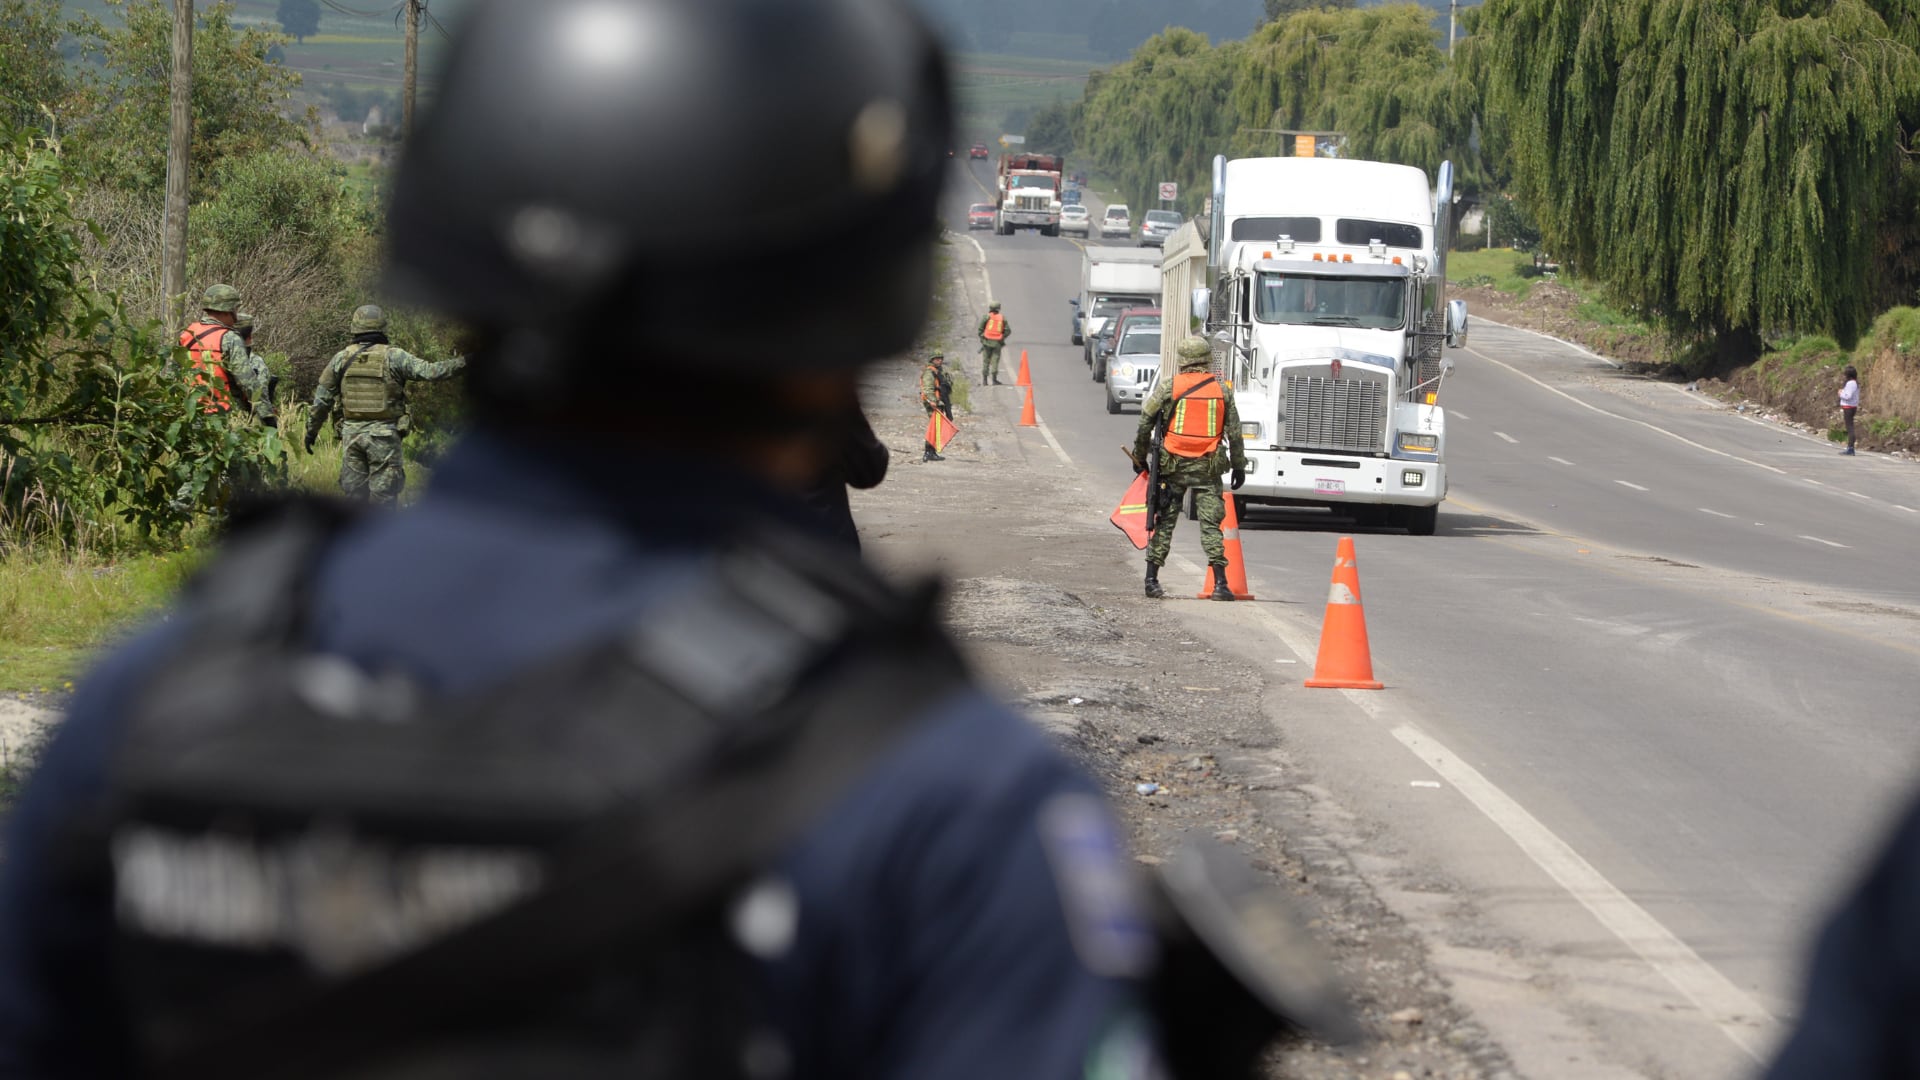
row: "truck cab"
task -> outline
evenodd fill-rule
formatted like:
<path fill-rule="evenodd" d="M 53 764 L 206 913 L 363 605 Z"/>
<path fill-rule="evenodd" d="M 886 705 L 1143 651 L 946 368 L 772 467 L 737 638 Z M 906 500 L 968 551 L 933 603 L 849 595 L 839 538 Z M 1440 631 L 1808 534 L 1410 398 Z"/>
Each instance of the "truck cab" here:
<path fill-rule="evenodd" d="M 1195 293 L 1194 306 L 1216 348 L 1219 368 L 1234 384 L 1250 466 L 1239 497 L 1252 504 L 1323 507 L 1352 515 L 1360 525 L 1399 526 L 1419 535 L 1432 534 L 1447 489 L 1445 415 L 1438 398 L 1451 363 L 1441 358 L 1443 343 L 1465 343 L 1464 307 L 1443 308 L 1445 234 L 1450 196 L 1436 200 L 1422 171 L 1404 166 L 1354 160 L 1282 158 L 1216 162 L 1213 237 L 1207 254 L 1215 285 Z M 1442 166 L 1441 192 L 1451 189 L 1451 164 Z"/>

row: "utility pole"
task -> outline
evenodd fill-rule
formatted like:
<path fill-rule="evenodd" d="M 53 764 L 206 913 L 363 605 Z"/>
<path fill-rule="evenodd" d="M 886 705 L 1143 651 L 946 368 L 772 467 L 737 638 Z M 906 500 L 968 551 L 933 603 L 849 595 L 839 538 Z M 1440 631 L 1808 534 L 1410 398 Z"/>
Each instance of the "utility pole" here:
<path fill-rule="evenodd" d="M 406 14 L 403 95 L 403 140 L 410 139 L 414 124 L 419 25 L 424 0 L 404 0 Z"/>
<path fill-rule="evenodd" d="M 187 244 L 191 132 L 192 42 L 194 15 L 194 0 L 174 0 L 174 23 L 171 54 L 170 129 L 166 187 L 161 290 L 169 324 L 176 328 L 185 324 L 187 284 Z"/>
<path fill-rule="evenodd" d="M 1457 17 L 1458 0 L 1449 0 L 1449 37 L 1447 54 L 1450 61 L 1452 59 L 1456 34 L 1455 30 Z"/>

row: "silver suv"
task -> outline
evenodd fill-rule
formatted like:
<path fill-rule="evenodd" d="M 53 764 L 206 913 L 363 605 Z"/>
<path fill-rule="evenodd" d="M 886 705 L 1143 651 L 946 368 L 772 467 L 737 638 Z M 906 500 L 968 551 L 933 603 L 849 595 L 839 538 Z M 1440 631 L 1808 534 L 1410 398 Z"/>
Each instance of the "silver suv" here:
<path fill-rule="evenodd" d="M 1140 406 L 1154 382 L 1158 372 L 1161 350 L 1161 326 L 1158 319 L 1137 318 L 1129 321 L 1114 351 L 1107 359 L 1106 404 L 1108 413 L 1120 413 L 1124 404 Z"/>
<path fill-rule="evenodd" d="M 1100 224 L 1100 234 L 1103 239 L 1116 236 L 1123 237 L 1131 237 L 1132 228 L 1129 210 L 1125 205 L 1111 205 L 1106 208 Z"/>
<path fill-rule="evenodd" d="M 1183 223 L 1183 219 L 1177 211 L 1167 210 L 1150 210 L 1146 214 L 1140 230 L 1139 241 L 1140 246 L 1163 247 L 1166 240 L 1175 234 Z"/>

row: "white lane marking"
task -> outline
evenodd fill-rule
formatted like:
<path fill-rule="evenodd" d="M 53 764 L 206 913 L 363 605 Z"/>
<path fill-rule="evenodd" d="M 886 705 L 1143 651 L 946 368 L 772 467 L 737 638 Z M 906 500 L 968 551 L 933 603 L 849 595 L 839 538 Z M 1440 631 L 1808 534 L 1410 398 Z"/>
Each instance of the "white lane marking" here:
<path fill-rule="evenodd" d="M 1651 489 L 1625 480 L 1616 480 L 1615 483 L 1641 492 L 1646 492 Z"/>
<path fill-rule="evenodd" d="M 1803 534 L 1798 538 L 1837 548 L 1848 548 L 1848 545 L 1824 539 L 1814 536 Z"/>
<path fill-rule="evenodd" d="M 1597 920 L 1667 980 L 1755 1062 L 1764 1061 L 1759 1028 L 1772 1019 L 1758 1002 L 1720 973 L 1517 802 L 1477 770 L 1414 726 L 1400 725 L 1391 734 L 1483 812 L 1543 870 L 1581 903 Z"/>
<path fill-rule="evenodd" d="M 1466 351 L 1535 384 L 1545 390 L 1581 407 L 1607 417 L 1646 428 L 1702 451 L 1733 460 L 1785 476 L 1785 470 L 1699 443 L 1677 433 L 1646 421 L 1612 412 L 1578 398 L 1506 363 L 1493 358 L 1478 350 L 1468 347 Z"/>
<path fill-rule="evenodd" d="M 1504 432 L 1499 431 L 1495 431 L 1494 434 L 1503 440 L 1510 444 L 1517 444 L 1518 440 Z"/>
<path fill-rule="evenodd" d="M 1472 419 L 1465 414 L 1452 410 L 1447 410 L 1447 417 L 1463 420 L 1469 420 Z"/>
<path fill-rule="evenodd" d="M 1855 497 L 1866 499 L 1871 499 L 1872 496 L 1858 492 L 1853 491 L 1849 491 L 1848 494 Z"/>
<path fill-rule="evenodd" d="M 1709 508 L 1701 507 L 1699 511 L 1718 517 L 1728 519 L 1733 519 L 1734 515 L 1721 512 Z"/>
<path fill-rule="evenodd" d="M 1820 486 L 1825 486 L 1823 482 L 1810 477 L 1803 478 L 1806 482 Z"/>
<path fill-rule="evenodd" d="M 1474 315 L 1476 320 L 1553 341 L 1586 356 L 1600 361 L 1616 368 L 1621 367 L 1618 362 L 1594 352 L 1576 343 L 1536 331 L 1499 322 L 1480 315 Z"/>
<path fill-rule="evenodd" d="M 1899 504 L 1894 504 L 1896 509 L 1910 513 L 1920 513 L 1913 508 Z"/>
<path fill-rule="evenodd" d="M 1036 412 L 1036 423 L 1045 440 L 1063 465 L 1071 467 L 1075 464 L 1055 437 L 1044 420 Z"/>
<path fill-rule="evenodd" d="M 1573 467 L 1575 463 L 1556 456 L 1550 456 L 1549 460 L 1566 466 Z"/>
<path fill-rule="evenodd" d="M 1680 991 L 1738 1047 L 1756 1062 L 1763 1061 L 1762 1030 L 1774 1020 L 1763 1007 L 1710 965 L 1642 907 L 1635 903 L 1525 808 L 1431 736 L 1410 724 L 1396 722 L 1386 715 L 1394 706 L 1375 692 L 1338 690 L 1367 717 L 1383 723 L 1395 723 L 1390 732 L 1402 745 L 1460 791 L 1535 863 L 1612 933 Z M 1241 607 L 1266 624 L 1285 647 L 1302 659 L 1315 655 L 1318 645 L 1306 631 L 1257 604 Z M 1199 576 L 1203 569 L 1184 555 L 1175 554 L 1169 560 L 1184 573 Z"/>

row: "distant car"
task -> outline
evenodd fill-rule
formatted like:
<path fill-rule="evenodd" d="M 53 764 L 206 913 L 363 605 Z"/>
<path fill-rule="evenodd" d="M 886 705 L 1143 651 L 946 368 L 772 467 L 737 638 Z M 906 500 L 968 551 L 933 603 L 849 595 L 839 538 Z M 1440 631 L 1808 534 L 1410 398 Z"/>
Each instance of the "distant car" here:
<path fill-rule="evenodd" d="M 1116 204 L 1107 207 L 1100 225 L 1100 235 L 1102 239 L 1118 236 L 1124 238 L 1131 238 L 1132 228 L 1129 210 L 1125 205 Z"/>
<path fill-rule="evenodd" d="M 985 160 L 989 158 L 990 154 L 989 150 L 986 144 L 982 143 L 974 143 L 969 150 L 969 158 L 972 160 Z"/>
<path fill-rule="evenodd" d="M 1069 186 L 1062 192 L 1062 202 L 1066 205 L 1077 205 L 1082 203 L 1083 197 L 1083 192 L 1080 188 Z"/>
<path fill-rule="evenodd" d="M 1093 367 L 1093 379 L 1097 382 L 1106 382 L 1109 374 L 1109 364 L 1119 341 L 1123 340 L 1127 332 L 1142 325 L 1150 325 L 1156 328 L 1160 325 L 1161 313 L 1160 308 L 1148 307 L 1127 308 L 1116 317 L 1108 319 L 1101 333 L 1096 340 Z"/>
<path fill-rule="evenodd" d="M 1062 207 L 1060 219 L 1060 232 L 1065 233 L 1076 233 L 1084 237 L 1089 234 L 1091 226 L 1091 214 L 1088 208 L 1079 204 L 1067 204 Z"/>
<path fill-rule="evenodd" d="M 981 203 L 971 205 L 968 212 L 968 226 L 970 231 L 976 229 L 993 229 L 995 222 L 995 215 L 996 207 L 992 204 Z"/>
<path fill-rule="evenodd" d="M 1106 380 L 1106 407 L 1109 414 L 1119 413 L 1126 404 L 1140 406 L 1156 378 L 1161 358 L 1161 324 L 1157 315 L 1151 318 L 1143 316 L 1134 318 L 1119 332 L 1118 345 L 1107 360 L 1108 376 Z"/>
<path fill-rule="evenodd" d="M 1177 232 L 1183 222 L 1183 218 L 1178 212 L 1169 210 L 1149 210 L 1146 214 L 1141 226 L 1139 240 L 1140 246 L 1164 247 L 1165 241 Z"/>

